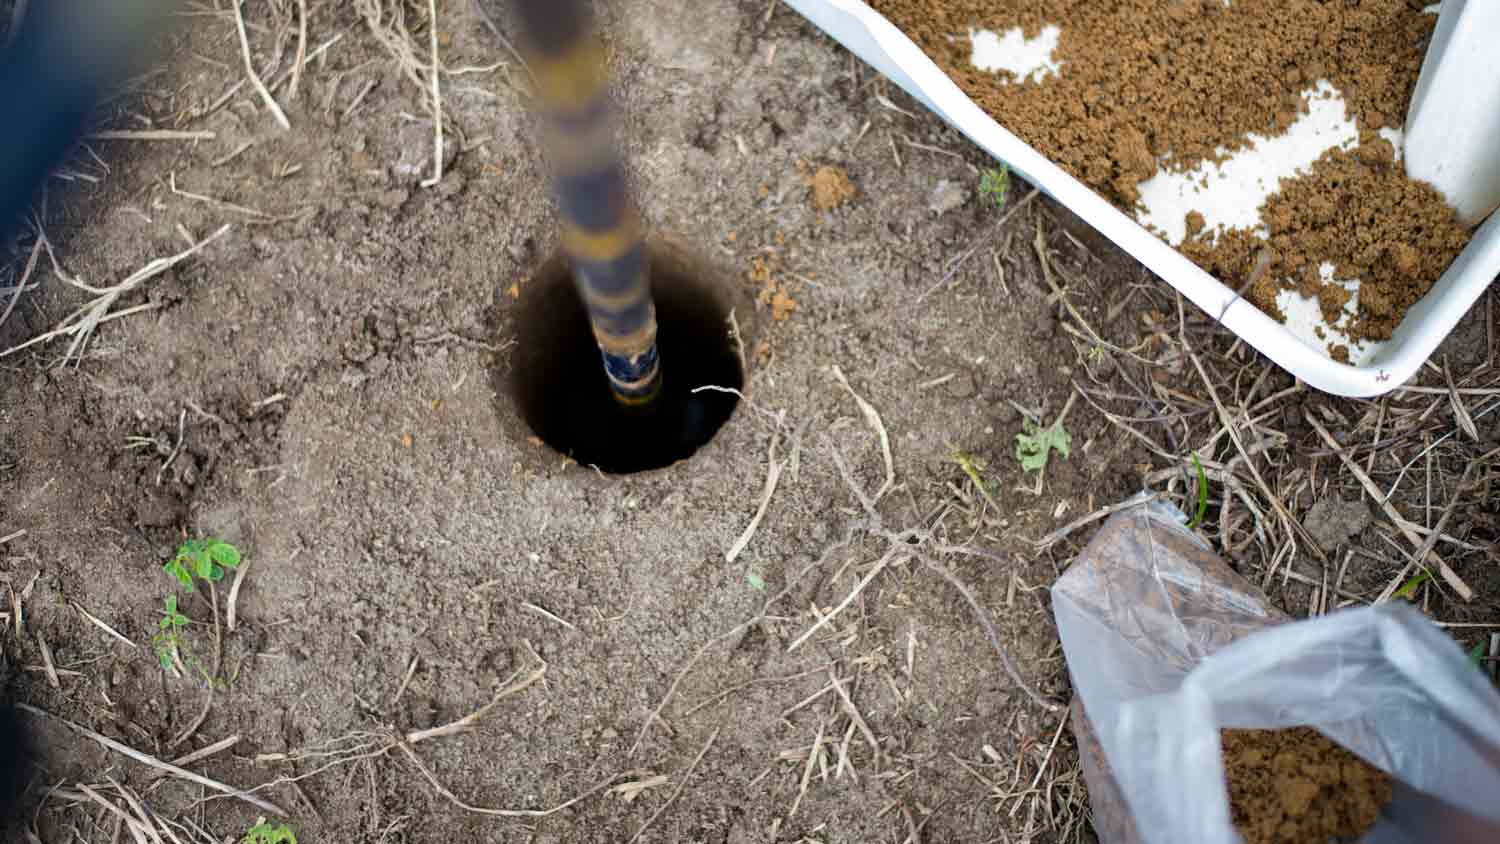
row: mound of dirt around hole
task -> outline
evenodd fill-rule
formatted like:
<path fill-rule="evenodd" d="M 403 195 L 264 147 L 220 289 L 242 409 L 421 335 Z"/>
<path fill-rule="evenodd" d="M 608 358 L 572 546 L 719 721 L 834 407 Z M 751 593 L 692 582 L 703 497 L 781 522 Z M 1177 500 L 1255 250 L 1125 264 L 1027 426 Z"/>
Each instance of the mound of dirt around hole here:
<path fill-rule="evenodd" d="M 1281 730 L 1222 730 L 1221 739 L 1233 823 L 1249 844 L 1320 844 L 1359 839 L 1373 826 L 1393 794 L 1390 776 L 1309 727 Z"/>
<path fill-rule="evenodd" d="M 1250 135 L 1277 137 L 1309 111 L 1315 85 L 1325 81 L 1340 93 L 1360 137 L 1345 149 L 1332 149 L 1299 176 L 1283 180 L 1259 209 L 1264 237 L 1252 227 L 1206 230 L 1202 214 L 1187 213 L 1185 255 L 1238 291 L 1250 280 L 1260 251 L 1269 250 L 1272 265 L 1247 296 L 1259 309 L 1284 322 L 1276 294 L 1287 289 L 1331 303 L 1318 268 L 1332 264 L 1334 278 L 1361 281 L 1356 315 L 1340 320 L 1336 330 L 1354 340 L 1388 340 L 1410 306 L 1425 295 L 1471 237 L 1435 188 L 1408 180 L 1379 129 L 1400 128 L 1437 18 L 1414 0 L 1327 2 L 1316 0 L 1119 0 L 868 0 L 874 8 L 904 30 L 986 113 L 1128 214 L 1137 210 L 1140 183 L 1165 170 L 1185 173 L 1254 145 Z M 1020 31 L 1027 40 L 1038 36 L 1056 26 L 1055 73 L 1018 74 L 975 67 L 971 33 Z"/>

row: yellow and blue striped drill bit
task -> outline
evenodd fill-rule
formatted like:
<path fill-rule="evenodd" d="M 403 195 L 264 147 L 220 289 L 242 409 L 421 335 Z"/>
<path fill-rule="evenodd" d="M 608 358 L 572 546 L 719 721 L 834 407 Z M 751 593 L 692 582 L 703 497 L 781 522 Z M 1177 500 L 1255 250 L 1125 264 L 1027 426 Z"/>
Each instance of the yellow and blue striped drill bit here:
<path fill-rule="evenodd" d="M 613 394 L 626 406 L 650 404 L 662 391 L 656 316 L 651 294 L 643 222 L 629 192 L 624 161 L 615 143 L 606 54 L 596 32 L 587 0 L 516 0 L 522 31 L 522 47 L 536 85 L 537 102 L 563 228 L 562 247 L 590 320 Z"/>

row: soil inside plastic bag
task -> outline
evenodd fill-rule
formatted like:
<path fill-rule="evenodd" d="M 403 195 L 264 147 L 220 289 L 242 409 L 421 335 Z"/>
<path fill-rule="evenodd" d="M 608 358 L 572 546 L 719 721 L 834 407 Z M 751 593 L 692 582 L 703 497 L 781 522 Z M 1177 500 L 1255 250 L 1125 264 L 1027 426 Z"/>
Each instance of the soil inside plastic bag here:
<path fill-rule="evenodd" d="M 1248 844 L 1327 844 L 1331 842 L 1356 840 L 1374 827 L 1384 806 L 1392 799 L 1391 777 L 1313 729 L 1304 727 L 1281 730 L 1221 730 L 1221 740 L 1233 822 Z"/>
<path fill-rule="evenodd" d="M 1182 524 L 1186 519 L 1176 509 L 1154 503 L 1120 512 L 1105 523 L 1054 588 L 1054 604 L 1070 614 L 1059 615 L 1060 633 L 1072 617 L 1075 632 L 1081 617 L 1108 630 L 1087 641 L 1089 652 L 1112 664 L 1122 655 L 1108 651 L 1114 642 L 1131 642 L 1131 683 L 1142 682 L 1142 671 L 1191 672 L 1205 657 L 1246 638 L 1293 621 Z M 1388 775 L 1310 726 L 1281 729 L 1218 729 L 1230 819 L 1246 844 L 1330 844 L 1364 840 L 1400 786 Z M 1148 841 L 1189 842 L 1181 828 L 1162 829 L 1159 813 L 1145 835 L 1125 795 L 1131 759 L 1108 759 L 1093 717 L 1113 718 L 1119 713 L 1121 689 L 1107 687 L 1093 697 L 1099 713 L 1087 710 L 1077 671 L 1099 673 L 1105 663 L 1077 663 L 1077 650 L 1068 653 L 1076 690 L 1070 713 L 1098 838 L 1106 844 L 1143 844 Z M 1122 693 L 1128 696 L 1162 691 L 1162 677 Z"/>

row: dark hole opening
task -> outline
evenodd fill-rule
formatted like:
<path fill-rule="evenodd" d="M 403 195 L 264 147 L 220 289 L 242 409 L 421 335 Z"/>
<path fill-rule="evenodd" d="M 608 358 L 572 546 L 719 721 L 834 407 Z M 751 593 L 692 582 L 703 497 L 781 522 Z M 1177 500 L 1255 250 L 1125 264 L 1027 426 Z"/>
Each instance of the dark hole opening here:
<path fill-rule="evenodd" d="M 688 458 L 709 442 L 732 414 L 739 401 L 738 394 L 697 388 L 708 386 L 742 390 L 744 376 L 728 327 L 728 306 L 711 285 L 683 262 L 652 250 L 652 290 L 657 316 L 663 392 L 647 409 L 631 409 L 619 403 L 611 393 L 585 309 L 564 260 L 554 257 L 523 287 L 512 364 L 512 390 L 523 419 L 548 446 L 582 464 L 614 475 L 662 468 Z"/>

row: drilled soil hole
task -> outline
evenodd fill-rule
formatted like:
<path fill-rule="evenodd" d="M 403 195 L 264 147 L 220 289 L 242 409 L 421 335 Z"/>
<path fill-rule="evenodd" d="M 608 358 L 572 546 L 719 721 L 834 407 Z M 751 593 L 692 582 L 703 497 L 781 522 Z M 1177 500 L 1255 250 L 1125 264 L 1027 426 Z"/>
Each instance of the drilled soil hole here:
<path fill-rule="evenodd" d="M 627 409 L 612 397 L 585 309 L 564 260 L 554 256 L 522 288 L 511 371 L 511 389 L 523 420 L 545 444 L 579 463 L 612 474 L 626 474 L 662 468 L 688 458 L 709 442 L 737 408 L 738 394 L 697 388 L 709 386 L 741 390 L 745 379 L 728 326 L 728 297 L 709 280 L 706 271 L 668 249 L 651 248 L 652 292 L 656 307 L 663 394 L 646 410 Z"/>

